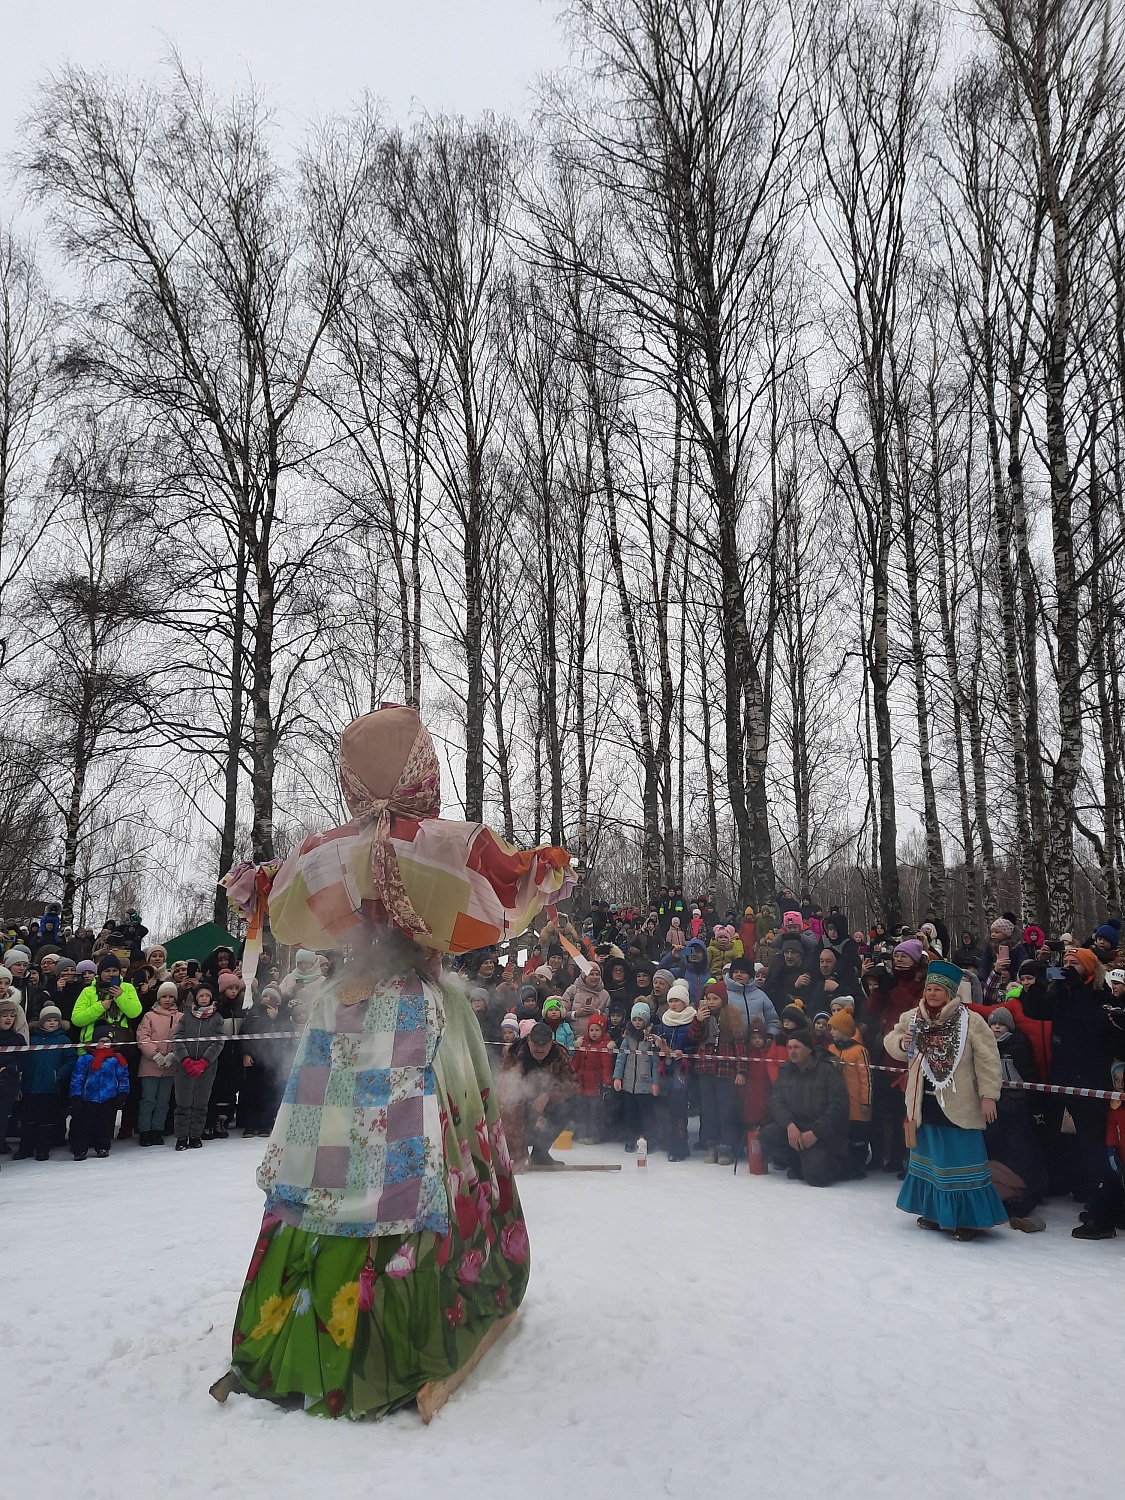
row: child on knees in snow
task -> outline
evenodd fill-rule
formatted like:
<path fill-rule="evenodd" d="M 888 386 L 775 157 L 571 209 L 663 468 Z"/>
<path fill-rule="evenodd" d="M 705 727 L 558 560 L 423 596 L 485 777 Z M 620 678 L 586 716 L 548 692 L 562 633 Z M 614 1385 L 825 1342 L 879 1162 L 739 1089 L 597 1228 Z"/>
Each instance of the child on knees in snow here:
<path fill-rule="evenodd" d="M 646 1002 L 637 1001 L 631 1008 L 629 1021 L 619 1044 L 613 1072 L 613 1087 L 620 1104 L 620 1121 L 625 1133 L 625 1151 L 635 1151 L 638 1136 L 651 1134 L 653 1100 L 659 1095 L 658 1048 L 649 1031 L 651 1012 Z"/>
<path fill-rule="evenodd" d="M 42 1007 L 35 1027 L 31 1033 L 24 1080 L 21 1138 L 17 1159 L 35 1158 L 40 1161 L 48 1160 L 54 1134 L 60 1123 L 62 1100 L 75 1064 L 75 1050 L 59 1045 L 68 1042 L 62 1023 L 62 1014 L 57 1006 L 48 1003 Z"/>
<path fill-rule="evenodd" d="M 131 1092 L 128 1067 L 124 1056 L 113 1048 L 113 1026 L 105 1021 L 93 1025 L 93 1050 L 77 1058 L 71 1077 L 70 1096 L 75 1102 L 71 1123 L 70 1143 L 74 1161 L 85 1161 L 92 1147 L 97 1157 L 104 1158 L 109 1156 L 120 1099 Z"/>
<path fill-rule="evenodd" d="M 725 1002 L 721 995 L 709 989 L 704 994 L 696 1019 L 691 1028 L 691 1039 L 696 1048 L 694 1063 L 701 1090 L 700 1139 L 706 1150 L 705 1163 L 730 1165 L 739 1153 L 742 1136 L 742 1094 L 745 1087 L 747 1062 L 746 1027 L 742 1009 Z"/>
<path fill-rule="evenodd" d="M 668 1005 L 663 1021 L 651 1029 L 661 1053 L 660 1080 L 662 1091 L 667 1100 L 669 1128 L 668 1161 L 675 1162 L 686 1160 L 690 1155 L 688 1139 L 689 1085 L 691 1058 L 696 1048 L 691 1039 L 691 1027 L 696 1018 L 696 1009 L 688 1004 L 689 992 L 686 980 L 677 980 L 669 990 Z"/>
<path fill-rule="evenodd" d="M 596 1144 L 602 1140 L 605 1128 L 605 1094 L 612 1091 L 614 1064 L 614 1048 L 607 1035 L 605 1017 L 596 1012 L 588 1018 L 586 1037 L 578 1039 L 572 1058 L 572 1066 L 577 1084 L 577 1092 L 573 1102 L 579 1138 L 582 1144 Z"/>

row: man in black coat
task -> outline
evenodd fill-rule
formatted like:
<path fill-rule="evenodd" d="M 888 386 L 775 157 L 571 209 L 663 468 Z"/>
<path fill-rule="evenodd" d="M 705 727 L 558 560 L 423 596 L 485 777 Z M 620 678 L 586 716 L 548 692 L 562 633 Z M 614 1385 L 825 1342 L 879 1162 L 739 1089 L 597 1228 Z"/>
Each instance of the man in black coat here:
<path fill-rule="evenodd" d="M 1080 1088 L 1107 1089 L 1113 1054 L 1113 1029 L 1105 1005 L 1111 996 L 1096 985 L 1097 958 L 1092 949 L 1068 948 L 1063 959 L 1063 980 L 1050 983 L 1048 993 L 1052 1026 L 1051 1057 L 1051 1082 Z M 1112 1189 L 1105 1147 L 1107 1104 L 1104 1100 L 1068 1096 L 1064 1102 L 1075 1127 L 1077 1151 L 1076 1170 L 1070 1184 L 1073 1194 L 1088 1202 L 1091 1218 L 1072 1233 L 1079 1238 L 1113 1237 L 1114 1193 Z"/>
<path fill-rule="evenodd" d="M 806 959 L 804 947 L 799 936 L 795 934 L 785 937 L 781 945 L 781 951 L 773 958 L 764 985 L 765 990 L 779 1012 L 799 996 L 805 1003 L 807 1009 L 807 996 L 811 993 L 812 979 L 806 967 Z"/>
<path fill-rule="evenodd" d="M 830 1185 L 848 1174 L 847 1154 L 849 1103 L 846 1084 L 840 1070 L 827 1053 L 815 1048 L 811 1031 L 802 1028 L 788 1038 L 789 1062 L 781 1067 L 770 1098 L 771 1122 L 760 1131 L 763 1153 L 775 1166 L 788 1168 L 789 1176 L 815 1186 Z"/>

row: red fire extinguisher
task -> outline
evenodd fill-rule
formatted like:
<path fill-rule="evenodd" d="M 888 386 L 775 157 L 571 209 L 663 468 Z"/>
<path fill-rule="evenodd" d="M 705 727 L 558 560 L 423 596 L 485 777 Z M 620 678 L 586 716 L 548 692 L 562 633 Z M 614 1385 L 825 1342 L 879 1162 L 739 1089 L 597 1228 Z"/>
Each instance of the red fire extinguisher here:
<path fill-rule="evenodd" d="M 752 1175 L 768 1175 L 768 1165 L 764 1156 L 760 1142 L 758 1128 L 748 1130 L 747 1138 L 748 1167 Z"/>

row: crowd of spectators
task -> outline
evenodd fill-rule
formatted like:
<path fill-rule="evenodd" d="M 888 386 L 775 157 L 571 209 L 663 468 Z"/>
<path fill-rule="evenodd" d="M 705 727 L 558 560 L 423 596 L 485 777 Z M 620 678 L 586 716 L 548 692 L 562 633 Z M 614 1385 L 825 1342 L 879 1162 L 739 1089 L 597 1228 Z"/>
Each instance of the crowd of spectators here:
<path fill-rule="evenodd" d="M 1109 920 L 1084 942 L 1001 913 L 981 941 L 968 930 L 952 936 L 932 909 L 916 929 L 851 931 L 844 913 L 782 888 L 775 913 L 718 913 L 704 896 L 686 902 L 678 889 L 666 890 L 648 912 L 597 905 L 580 929 L 548 923 L 523 965 L 500 965 L 496 954 L 470 955 L 463 965 L 483 1035 L 498 1051 L 497 1078 L 507 1134 L 545 1167 L 560 1129 L 571 1128 L 582 1141 L 618 1140 L 631 1153 L 641 1137 L 679 1163 L 698 1150 L 708 1164 L 768 1164 L 818 1187 L 879 1171 L 901 1180 L 907 1172 L 905 1060 L 883 1044 L 919 1003 L 929 962 L 946 959 L 961 971 L 961 999 L 988 1021 L 1005 1084 L 1038 1083 L 1120 1092 L 1125 1065 L 1125 963 L 1119 918 Z M 1076 1238 L 1110 1238 L 1125 1225 L 1122 1158 L 1125 1111 L 1120 1101 L 1027 1091 L 1005 1087 L 985 1137 L 992 1178 L 1015 1228 L 1031 1232 L 1046 1227 L 1036 1208 L 1051 1195 L 1068 1195 L 1083 1206 Z"/>
<path fill-rule="evenodd" d="M 558 1165 L 551 1146 L 568 1129 L 582 1142 L 618 1141 L 630 1153 L 641 1141 L 679 1163 L 700 1152 L 705 1164 L 771 1166 L 817 1187 L 879 1171 L 902 1179 L 906 1170 L 904 1062 L 883 1043 L 920 999 L 929 961 L 944 958 L 961 969 L 963 1001 L 987 1019 L 1005 1080 L 1120 1092 L 1125 1071 L 1125 963 L 1119 919 L 1111 919 L 1084 942 L 999 914 L 982 942 L 965 930 L 954 940 L 935 911 L 915 929 L 851 931 L 844 914 L 782 888 L 775 913 L 719 913 L 704 896 L 689 902 L 673 887 L 646 912 L 597 903 L 580 927 L 549 920 L 538 935 L 456 960 L 490 1054 L 512 1159 L 517 1167 Z M 79 1161 L 108 1155 L 114 1138 L 189 1150 L 230 1135 L 269 1136 L 314 987 L 331 978 L 338 956 L 298 949 L 287 974 L 268 953 L 248 995 L 234 948 L 220 946 L 202 960 L 172 962 L 132 911 L 99 931 L 64 929 L 56 906 L 34 924 L 7 924 L 0 976 L 0 1154 L 43 1161 L 63 1146 Z M 1083 1205 L 1076 1238 L 1109 1238 L 1125 1225 L 1122 1161 L 1125 1115 L 1119 1101 L 1008 1089 L 985 1133 L 990 1170 L 1013 1226 L 1032 1232 L 1045 1224 L 1035 1210 L 1049 1196 L 1066 1194 Z"/>
<path fill-rule="evenodd" d="M 283 978 L 278 964 L 267 958 L 249 996 L 233 947 L 218 946 L 203 959 L 169 962 L 165 947 L 146 944 L 147 931 L 135 911 L 95 932 L 63 929 L 57 908 L 48 907 L 40 921 L 23 928 L 8 923 L 0 976 L 0 1076 L 0 1154 L 46 1161 L 53 1150 L 67 1146 L 76 1161 L 108 1156 L 113 1141 L 137 1137 L 140 1147 L 162 1145 L 170 1134 L 177 1150 L 199 1149 L 205 1141 L 227 1138 L 236 1127 L 244 1137 L 269 1136 L 308 1006 L 307 986 L 322 982 L 332 971 L 334 958 L 298 949 L 292 971 Z"/>

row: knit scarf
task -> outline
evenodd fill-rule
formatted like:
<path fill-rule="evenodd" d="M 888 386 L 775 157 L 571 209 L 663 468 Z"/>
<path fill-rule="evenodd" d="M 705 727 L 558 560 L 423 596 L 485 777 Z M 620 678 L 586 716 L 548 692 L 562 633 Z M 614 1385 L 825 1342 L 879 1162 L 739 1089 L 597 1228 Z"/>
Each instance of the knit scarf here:
<path fill-rule="evenodd" d="M 689 1026 L 696 1018 L 697 1012 L 693 1006 L 689 1005 L 677 1013 L 668 1008 L 663 1018 L 662 1024 L 668 1027 L 673 1028 L 680 1026 Z"/>

